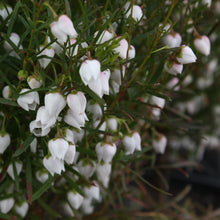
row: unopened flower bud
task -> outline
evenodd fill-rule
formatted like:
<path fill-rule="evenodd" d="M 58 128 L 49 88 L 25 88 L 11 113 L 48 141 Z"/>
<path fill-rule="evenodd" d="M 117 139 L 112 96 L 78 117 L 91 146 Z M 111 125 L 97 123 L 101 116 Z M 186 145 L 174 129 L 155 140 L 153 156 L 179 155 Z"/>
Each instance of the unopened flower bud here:
<path fill-rule="evenodd" d="M 206 56 L 208 56 L 210 53 L 211 48 L 211 44 L 209 38 L 206 36 L 204 35 L 200 37 L 195 39 L 194 41 L 194 45 L 195 47 L 198 51 Z"/>
<path fill-rule="evenodd" d="M 191 63 L 196 62 L 197 57 L 195 55 L 191 48 L 187 46 L 183 45 L 181 46 L 181 50 L 180 52 L 176 58 L 177 59 L 179 63 L 183 64 L 187 64 Z"/>
<path fill-rule="evenodd" d="M 167 139 L 165 135 L 161 134 L 155 139 L 154 138 L 152 145 L 153 143 L 153 147 L 156 152 L 162 154 L 164 154 L 166 147 L 167 143 Z"/>
<path fill-rule="evenodd" d="M 82 204 L 82 203 L 84 199 L 84 197 L 82 195 L 75 191 L 71 191 L 67 193 L 67 199 L 72 207 L 77 210 L 79 209 Z"/>
<path fill-rule="evenodd" d="M 0 133 L 0 154 L 3 154 L 6 149 L 7 149 L 10 144 L 11 141 L 10 136 L 8 133 Z"/>

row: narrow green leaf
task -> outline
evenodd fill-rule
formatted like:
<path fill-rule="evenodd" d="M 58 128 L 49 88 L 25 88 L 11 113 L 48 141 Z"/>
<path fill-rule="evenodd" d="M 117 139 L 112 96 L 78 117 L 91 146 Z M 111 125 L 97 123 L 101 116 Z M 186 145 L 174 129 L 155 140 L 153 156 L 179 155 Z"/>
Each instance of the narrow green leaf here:
<path fill-rule="evenodd" d="M 33 194 L 32 198 L 32 202 L 38 199 L 38 197 L 39 199 L 41 195 L 49 189 L 51 185 L 54 180 L 54 179 L 51 175 L 48 180 Z"/>
<path fill-rule="evenodd" d="M 20 146 L 15 152 L 13 156 L 14 157 L 16 157 L 20 155 L 24 152 L 26 151 L 26 150 L 30 145 L 34 138 L 34 136 L 28 136 L 28 138 L 23 142 L 24 143 L 20 145 Z"/>
<path fill-rule="evenodd" d="M 51 216 L 51 217 L 60 218 L 61 218 L 60 214 L 58 213 L 48 205 L 41 199 L 40 198 L 37 200 L 38 202 L 44 210 L 48 212 Z"/>
<path fill-rule="evenodd" d="M 18 107 L 18 104 L 16 102 L 2 98 L 0 98 L 0 104 L 9 105 L 10 106 L 14 106 Z"/>
<path fill-rule="evenodd" d="M 67 16 L 71 18 L 71 9 L 70 4 L 68 0 L 65 0 L 65 8 L 66 14 L 69 15 Z"/>
<path fill-rule="evenodd" d="M 27 195 L 29 203 L 30 205 L 32 202 L 32 172 L 31 163 L 29 155 L 28 154 L 26 158 L 27 158 L 26 176 L 26 181 Z"/>
<path fill-rule="evenodd" d="M 9 219 L 12 218 L 8 215 L 0 212 L 0 218 L 3 219 Z"/>

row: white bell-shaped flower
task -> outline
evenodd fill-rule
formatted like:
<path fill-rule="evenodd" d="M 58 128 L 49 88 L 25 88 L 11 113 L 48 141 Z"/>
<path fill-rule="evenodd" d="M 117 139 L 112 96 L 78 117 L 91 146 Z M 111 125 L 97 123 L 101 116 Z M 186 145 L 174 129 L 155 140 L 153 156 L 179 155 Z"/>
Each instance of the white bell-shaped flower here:
<path fill-rule="evenodd" d="M 75 130 L 73 128 L 72 132 L 73 131 L 74 138 L 74 142 L 77 143 L 77 142 L 81 142 L 83 138 L 85 133 L 84 130 L 80 129 L 82 130 L 79 129 Z"/>
<path fill-rule="evenodd" d="M 69 145 L 67 141 L 62 138 L 56 138 L 58 139 L 53 139 L 48 142 L 48 147 L 50 152 L 52 156 L 52 157 L 62 160 L 64 160 L 64 158 L 69 148 Z"/>
<path fill-rule="evenodd" d="M 118 122 L 116 118 L 109 118 L 107 121 L 107 127 L 112 131 L 117 131 L 118 126 Z"/>
<path fill-rule="evenodd" d="M 72 112 L 72 113 L 79 114 L 83 114 L 85 112 L 87 101 L 85 96 L 82 92 L 78 92 L 73 94 L 72 93 L 67 96 L 67 103 Z"/>
<path fill-rule="evenodd" d="M 133 45 L 130 45 L 128 53 L 128 59 L 132 59 L 135 58 L 136 53 L 135 48 Z"/>
<path fill-rule="evenodd" d="M 30 149 L 32 153 L 36 153 L 37 149 L 37 138 L 34 138 L 30 145 Z"/>
<path fill-rule="evenodd" d="M 21 161 L 15 161 L 15 170 L 17 174 L 17 176 L 19 176 L 22 170 L 23 165 Z M 13 168 L 13 164 L 11 163 L 8 167 L 7 172 L 10 177 L 14 180 L 15 180 L 14 169 Z"/>
<path fill-rule="evenodd" d="M 53 35 L 61 42 L 59 43 L 64 44 L 67 40 L 68 35 L 71 38 L 76 38 L 78 35 L 74 27 L 72 22 L 68 16 L 66 15 L 62 15 L 60 16 L 59 16 L 58 20 L 50 24 L 51 31 Z"/>
<path fill-rule="evenodd" d="M 67 129 L 64 130 L 64 139 L 72 144 L 74 144 L 74 135 L 73 130 L 67 128 Z"/>
<path fill-rule="evenodd" d="M 165 99 L 161 98 L 162 97 L 152 96 L 150 100 L 150 102 L 151 104 L 156 106 L 157 107 L 152 107 L 152 113 L 156 120 L 158 120 L 160 118 L 161 110 L 164 108 L 165 104 Z"/>
<path fill-rule="evenodd" d="M 96 152 L 98 159 L 99 162 L 103 161 L 102 160 L 106 163 L 107 163 L 111 162 L 113 158 L 116 153 L 116 151 L 117 149 L 115 144 L 114 143 L 110 144 L 106 143 L 98 143 L 96 146 Z"/>
<path fill-rule="evenodd" d="M 60 175 L 62 171 L 65 171 L 64 162 L 64 161 L 57 158 L 55 158 L 51 156 L 47 157 L 44 157 L 43 162 L 44 167 L 49 171 L 52 176 L 56 173 Z"/>
<path fill-rule="evenodd" d="M 113 39 L 114 35 L 114 33 L 109 30 L 104 30 L 101 34 L 97 41 L 97 44 L 101 44 L 112 39 Z M 94 35 L 94 37 L 95 39 L 98 34 L 98 31 L 96 31 Z"/>
<path fill-rule="evenodd" d="M 118 53 L 120 55 L 117 55 L 123 59 L 126 59 L 127 55 L 128 47 L 128 43 L 126 39 L 121 39 L 119 42 L 119 46 L 113 49 L 114 53 Z M 119 36 L 118 39 L 120 38 Z"/>
<path fill-rule="evenodd" d="M 133 154 L 135 150 L 136 150 L 140 151 L 141 149 L 141 138 L 138 132 L 134 132 L 134 133 L 130 135 L 126 135 L 123 139 L 122 141 L 124 146 L 125 146 L 125 153 L 126 155 Z"/>
<path fill-rule="evenodd" d="M 153 140 L 152 144 L 154 149 L 156 152 L 156 153 L 163 154 L 164 154 L 167 144 L 167 139 L 165 135 L 161 134 L 159 134 L 157 138 Z"/>
<path fill-rule="evenodd" d="M 10 144 L 11 140 L 10 135 L 7 133 L 0 133 L 0 154 L 3 154 Z"/>
<path fill-rule="evenodd" d="M 139 133 L 138 132 L 134 132 L 133 135 L 133 137 L 135 141 L 135 150 L 140 151 L 141 151 L 141 137 Z"/>
<path fill-rule="evenodd" d="M 66 153 L 64 159 L 67 164 L 73 164 L 75 158 L 76 152 L 76 148 L 74 144 L 70 144 Z"/>
<path fill-rule="evenodd" d="M 21 90 L 20 95 L 17 100 L 17 102 L 23 109 L 27 111 L 31 110 L 35 110 L 38 103 L 39 105 L 40 103 L 39 96 L 38 92 L 34 91 L 35 92 L 30 92 L 26 94 L 23 95 L 23 93 L 28 92 L 26 91 L 30 91 L 30 89 L 26 89 L 26 88 Z"/>
<path fill-rule="evenodd" d="M 99 120 L 101 119 L 103 114 L 102 111 L 101 106 L 97 103 L 92 103 L 91 99 L 88 103 L 86 108 L 87 112 L 92 113 L 92 117 L 95 122 L 95 120 Z"/>
<path fill-rule="evenodd" d="M 6 7 L 2 4 L 0 4 L 0 16 L 1 16 L 3 20 L 7 20 L 6 19 L 13 11 L 14 10 L 10 7 L 12 6 L 6 5 Z"/>
<path fill-rule="evenodd" d="M 1 200 L 0 203 L 0 209 L 2 213 L 6 214 L 11 210 L 14 205 L 15 201 L 14 202 L 14 198 L 6 198 L 8 199 Z"/>
<path fill-rule="evenodd" d="M 101 66 L 99 61 L 94 59 L 92 60 L 85 60 L 81 65 L 79 71 L 80 76 L 82 80 L 85 85 L 89 85 L 87 84 L 92 80 L 97 80 L 100 75 L 101 70 Z"/>
<path fill-rule="evenodd" d="M 56 92 L 54 93 L 47 93 L 44 98 L 45 106 L 45 107 L 47 110 L 50 116 L 55 116 L 55 118 L 57 118 L 59 114 L 63 109 L 66 105 L 66 103 L 65 99 L 60 93 Z"/>
<path fill-rule="evenodd" d="M 42 129 L 46 129 L 50 128 L 55 124 L 56 120 L 56 116 L 52 115 L 50 115 L 48 110 L 47 110 L 45 106 L 42 106 L 38 109 L 36 117 L 36 121 L 39 122 L 42 128 Z"/>
<path fill-rule="evenodd" d="M 33 120 L 35 121 L 30 122 L 29 126 L 30 130 L 30 132 L 34 134 L 35 136 L 39 137 L 46 136 L 50 131 L 50 127 L 46 128 L 42 125 L 40 121 Z"/>
<path fill-rule="evenodd" d="M 84 199 L 84 197 L 82 195 L 75 191 L 69 191 L 67 194 L 67 199 L 70 204 L 74 209 L 78 210 L 82 204 L 82 203 Z"/>
<path fill-rule="evenodd" d="M 85 122 L 89 120 L 88 119 L 85 113 L 79 114 L 75 114 L 74 111 L 73 113 L 71 109 L 68 109 L 67 113 L 64 117 L 64 120 L 67 124 L 72 126 L 78 129 L 82 129 L 80 128 L 85 126 Z"/>
<path fill-rule="evenodd" d="M 132 6 L 130 2 L 127 2 L 124 7 L 126 14 L 125 13 L 126 18 L 129 18 L 130 16 L 137 22 L 138 22 L 142 19 L 143 15 L 143 12 L 140 6 L 136 5 L 134 5 Z"/>
<path fill-rule="evenodd" d="M 20 39 L 19 35 L 15 33 L 11 33 L 10 37 L 9 38 L 11 42 L 9 43 L 10 42 L 4 41 L 4 42 L 3 46 L 5 50 L 9 53 L 9 55 L 14 57 L 18 59 L 20 59 L 20 57 L 11 45 L 10 43 L 11 43 L 12 42 L 16 48 L 16 49 L 21 50 L 23 49 L 22 45 L 19 46 Z"/>
<path fill-rule="evenodd" d="M 62 207 L 64 211 L 65 215 L 69 216 L 70 217 L 74 217 L 75 216 L 73 211 L 70 205 L 66 202 L 65 201 L 62 205 Z"/>
<path fill-rule="evenodd" d="M 77 42 L 76 41 L 75 39 L 71 39 L 67 42 L 66 49 L 66 54 L 68 57 L 72 57 L 77 55 L 78 51 L 78 49 L 79 45 L 75 43 Z"/>
<path fill-rule="evenodd" d="M 181 49 L 180 53 L 177 56 L 176 58 L 179 63 L 182 64 L 187 64 L 196 62 L 197 58 L 192 50 L 189 46 L 183 45 L 182 44 Z"/>
<path fill-rule="evenodd" d="M 210 53 L 211 48 L 211 44 L 209 38 L 206 36 L 204 35 L 200 37 L 195 39 L 194 41 L 194 45 L 195 47 L 198 51 L 206 56 L 208 56 Z"/>
<path fill-rule="evenodd" d="M 207 5 L 208 8 L 210 8 L 212 3 L 212 0 L 202 0 L 202 4 Z"/>
<path fill-rule="evenodd" d="M 78 164 L 77 163 L 77 167 L 81 175 L 88 179 L 89 178 L 94 174 L 96 168 L 96 164 L 95 162 L 90 160 L 91 161 L 84 160 L 80 160 Z"/>
<path fill-rule="evenodd" d="M 30 76 L 27 78 L 27 82 L 28 84 L 31 89 L 40 88 L 42 85 L 42 80 L 33 76 Z"/>
<path fill-rule="evenodd" d="M 84 198 L 81 208 L 82 208 L 82 212 L 86 215 L 88 215 L 94 212 L 94 206 L 92 204 L 92 200 L 88 198 Z"/>
<path fill-rule="evenodd" d="M 10 87 L 10 85 L 9 87 L 8 85 L 4 87 L 2 91 L 2 94 L 3 98 L 8 99 L 6 100 L 11 100 L 12 92 L 13 91 Z"/>
<path fill-rule="evenodd" d="M 48 57 L 47 59 L 46 57 L 40 58 L 38 60 L 39 62 L 41 67 L 44 69 L 46 68 L 51 61 L 55 54 L 55 52 L 53 48 L 51 46 L 46 48 L 44 46 L 40 46 L 40 52 L 42 49 L 42 52 L 37 55 L 38 57 L 43 56 L 43 55 Z"/>
<path fill-rule="evenodd" d="M 163 40 L 164 45 L 169 46 L 171 48 L 180 47 L 180 46 L 182 42 L 182 38 L 180 34 L 175 32 L 172 33 L 164 37 Z"/>
<path fill-rule="evenodd" d="M 181 74 L 183 69 L 183 64 L 181 64 L 174 62 L 166 61 L 164 65 L 164 67 L 165 71 L 173 75 Z"/>
<path fill-rule="evenodd" d="M 90 199 L 94 199 L 98 201 L 100 200 L 100 190 L 99 185 L 95 182 L 93 182 L 90 186 L 84 187 L 83 191 L 84 191 L 85 196 Z"/>
<path fill-rule="evenodd" d="M 96 168 L 96 172 L 97 178 L 103 185 L 106 189 L 108 187 L 110 178 L 111 170 L 111 165 L 110 163 L 106 163 L 102 164 L 98 163 L 100 164 L 97 164 Z"/>
<path fill-rule="evenodd" d="M 37 174 L 35 175 L 37 180 L 42 183 L 44 183 L 48 180 L 49 176 L 49 173 L 47 171 L 43 170 L 39 170 L 35 173 Z"/>
<path fill-rule="evenodd" d="M 28 202 L 25 201 L 20 204 L 16 204 L 14 208 L 15 208 L 16 213 L 21 217 L 24 218 L 27 214 L 29 207 L 29 206 Z"/>

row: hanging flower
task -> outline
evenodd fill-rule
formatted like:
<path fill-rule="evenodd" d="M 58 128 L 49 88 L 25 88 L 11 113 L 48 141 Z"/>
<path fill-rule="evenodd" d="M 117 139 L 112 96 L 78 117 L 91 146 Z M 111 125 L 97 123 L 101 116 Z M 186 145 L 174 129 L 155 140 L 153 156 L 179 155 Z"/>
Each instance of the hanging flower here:
<path fill-rule="evenodd" d="M 2 133 L 1 131 L 0 136 L 0 154 L 3 154 L 10 144 L 11 141 L 10 136 L 8 133 Z"/>
<path fill-rule="evenodd" d="M 126 14 L 125 13 L 126 18 L 129 18 L 130 16 L 137 22 L 138 22 L 142 19 L 143 15 L 143 12 L 140 6 L 136 5 L 134 5 L 132 6 L 130 2 L 127 2 L 124 7 Z"/>
<path fill-rule="evenodd" d="M 62 138 L 56 138 L 58 139 L 53 139 L 48 142 L 48 147 L 50 152 L 52 156 L 52 157 L 62 160 L 64 160 L 65 155 L 67 152 L 69 148 L 69 145 L 67 141 Z"/>
<path fill-rule="evenodd" d="M 173 31 L 170 32 L 172 33 L 168 35 L 163 38 L 163 41 L 164 45 L 165 45 L 171 48 L 180 47 L 182 40 L 182 38 L 180 34 Z"/>
<path fill-rule="evenodd" d="M 31 110 L 35 110 L 38 103 L 39 104 L 40 104 L 38 92 L 34 91 L 35 92 L 30 92 L 23 95 L 23 93 L 26 93 L 24 92 L 30 91 L 30 89 L 26 89 L 26 88 L 21 90 L 20 95 L 17 100 L 18 105 L 22 107 L 23 109 L 27 111 Z"/>
<path fill-rule="evenodd" d="M 15 210 L 17 214 L 23 218 L 26 216 L 29 208 L 28 202 L 25 201 L 20 204 L 16 204 L 15 206 Z"/>
<path fill-rule="evenodd" d="M 51 46 L 46 48 L 44 46 L 40 46 L 40 51 L 42 52 L 37 55 L 38 57 L 42 56 L 46 56 L 49 58 L 42 57 L 44 58 L 39 58 L 38 60 L 40 64 L 40 66 L 44 69 L 46 68 L 51 61 L 55 54 L 54 50 Z"/>
<path fill-rule="evenodd" d="M 209 38 L 207 36 L 203 35 L 204 36 L 199 37 L 194 40 L 194 45 L 195 47 L 198 51 L 206 56 L 208 56 L 210 53 L 211 48 L 211 44 Z"/>
<path fill-rule="evenodd" d="M 118 53 L 118 56 L 122 58 L 122 59 L 126 59 L 127 58 L 128 44 L 127 40 L 125 39 L 121 39 L 119 42 L 119 46 L 113 49 L 114 53 Z M 120 37 L 117 38 L 120 39 Z"/>
<path fill-rule="evenodd" d="M 183 64 L 181 64 L 174 62 L 170 61 L 166 61 L 164 65 L 164 67 L 165 71 L 173 75 L 181 74 L 183 69 Z"/>
<path fill-rule="evenodd" d="M 96 168 L 96 172 L 97 178 L 103 185 L 106 189 L 108 187 L 110 178 L 111 170 L 111 165 L 110 163 L 106 163 L 102 164 L 101 163 L 97 164 Z"/>
<path fill-rule="evenodd" d="M 94 59 L 92 60 L 85 60 L 81 65 L 79 71 L 80 76 L 82 80 L 85 85 L 89 85 L 87 84 L 92 80 L 97 80 L 100 75 L 101 70 L 101 66 L 99 61 Z"/>
<path fill-rule="evenodd" d="M 15 161 L 14 166 L 15 164 L 15 170 L 17 174 L 17 176 L 19 176 L 22 170 L 23 165 L 21 161 Z M 15 180 L 14 171 L 12 162 L 8 167 L 7 172 L 10 177 L 14 180 Z"/>
<path fill-rule="evenodd" d="M 159 134 L 157 138 L 153 140 L 153 143 L 152 144 L 155 151 L 160 154 L 164 154 L 166 147 L 167 143 L 167 139 L 165 135 L 161 134 Z"/>
<path fill-rule="evenodd" d="M 84 199 L 84 197 L 82 195 L 75 191 L 69 191 L 67 194 L 67 199 L 70 204 L 74 209 L 78 210 L 82 204 L 82 203 Z"/>
<path fill-rule="evenodd" d="M 70 38 L 76 38 L 78 35 L 74 27 L 72 22 L 68 16 L 66 15 L 62 15 L 60 16 L 59 16 L 58 20 L 50 24 L 51 31 L 53 35 L 57 38 L 60 43 L 63 44 L 67 41 L 67 40 L 68 35 Z"/>
<path fill-rule="evenodd" d="M 42 85 L 42 80 L 41 79 L 34 76 L 30 76 L 27 78 L 27 82 L 29 86 L 31 89 L 40 88 Z"/>
<path fill-rule="evenodd" d="M 60 175 L 62 171 L 65 171 L 64 162 L 64 161 L 57 158 L 55 158 L 51 156 L 47 157 L 44 157 L 43 162 L 44 167 L 49 171 L 52 176 L 56 173 Z"/>
<path fill-rule="evenodd" d="M 8 199 L 1 200 L 0 203 L 0 209 L 2 213 L 6 214 L 11 210 L 14 205 L 15 201 L 14 202 L 14 198 L 6 198 Z"/>
<path fill-rule="evenodd" d="M 107 29 L 103 31 L 99 37 L 97 41 L 97 44 L 101 44 L 112 39 L 113 39 L 114 35 L 114 33 L 109 30 L 108 31 Z M 97 30 L 94 35 L 94 38 L 96 38 L 96 36 L 97 36 L 99 32 Z"/>
<path fill-rule="evenodd" d="M 197 57 L 195 55 L 191 48 L 188 46 L 182 45 L 181 48 L 180 52 L 177 56 L 176 58 L 179 63 L 182 64 L 187 64 L 196 62 Z"/>
<path fill-rule="evenodd" d="M 96 146 L 96 152 L 98 159 L 99 162 L 103 161 L 102 160 L 106 163 L 108 163 L 112 161 L 112 159 L 116 153 L 116 145 L 114 143 L 110 144 L 106 143 L 98 143 Z"/>

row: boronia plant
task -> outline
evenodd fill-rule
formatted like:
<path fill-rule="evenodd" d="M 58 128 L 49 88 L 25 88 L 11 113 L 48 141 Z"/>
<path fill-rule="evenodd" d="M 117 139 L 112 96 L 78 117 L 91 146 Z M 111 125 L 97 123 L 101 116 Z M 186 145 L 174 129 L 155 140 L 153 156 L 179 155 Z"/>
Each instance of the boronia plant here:
<path fill-rule="evenodd" d="M 209 58 L 211 51 L 211 33 L 215 31 L 215 26 L 209 27 L 202 23 L 204 13 L 211 13 L 212 4 L 220 4 L 217 0 L 213 3 L 209 1 L 193 0 L 178 1 L 174 0 L 149 0 L 116 1 L 80 0 L 51 1 L 25 0 L 11 1 L 3 0 L 0 4 L 0 87 L 1 91 L 0 106 L 0 171 L 0 217 L 6 219 L 36 218 L 34 219 L 69 217 L 79 219 L 89 215 L 91 219 L 120 219 L 120 212 L 130 212 L 128 198 L 134 202 L 139 200 L 137 192 L 134 196 L 131 190 L 135 182 L 145 193 L 143 183 L 151 190 L 171 198 L 169 191 L 149 176 L 144 179 L 144 173 L 151 169 L 157 169 L 160 177 L 165 181 L 164 174 L 155 167 L 162 155 L 167 158 L 166 163 L 177 161 L 180 155 L 171 153 L 178 144 L 174 144 L 173 138 L 179 144 L 182 137 L 188 137 L 193 123 L 190 117 L 200 111 L 205 102 L 198 93 L 193 91 L 196 81 L 203 90 L 205 82 L 199 82 L 196 74 L 202 66 L 212 65 Z M 212 86 L 215 80 L 213 73 L 216 66 L 206 74 L 213 78 L 207 87 Z M 156 205 L 146 204 L 145 209 L 156 210 Z M 135 219 L 135 212 L 126 218 Z M 199 76 L 200 80 L 208 76 L 204 73 L 204 77 Z M 134 206 L 134 211 L 142 208 Z M 197 137 L 200 129 L 196 129 Z"/>

